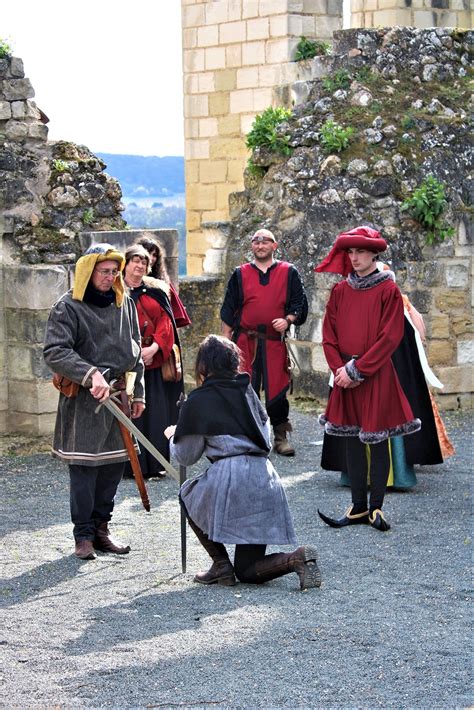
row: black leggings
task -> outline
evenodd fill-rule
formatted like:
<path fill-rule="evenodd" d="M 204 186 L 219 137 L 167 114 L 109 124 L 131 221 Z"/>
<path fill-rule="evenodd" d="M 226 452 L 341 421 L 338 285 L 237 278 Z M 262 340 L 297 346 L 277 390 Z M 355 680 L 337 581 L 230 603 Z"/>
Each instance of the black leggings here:
<path fill-rule="evenodd" d="M 369 471 L 366 447 L 358 437 L 346 437 L 345 442 L 347 471 L 349 476 L 351 485 L 352 503 L 357 513 L 367 510 L 368 475 L 370 472 L 370 511 L 382 508 L 389 473 L 390 463 L 388 440 L 375 444 L 369 445 L 370 453 L 370 471 Z"/>

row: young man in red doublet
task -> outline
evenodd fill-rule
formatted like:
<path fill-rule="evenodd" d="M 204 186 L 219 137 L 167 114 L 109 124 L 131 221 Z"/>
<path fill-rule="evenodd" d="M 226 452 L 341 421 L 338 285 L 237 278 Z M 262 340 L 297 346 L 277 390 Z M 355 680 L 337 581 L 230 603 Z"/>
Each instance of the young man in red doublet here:
<path fill-rule="evenodd" d="M 288 418 L 289 408 L 287 394 L 290 384 L 285 335 L 291 324 L 300 325 L 307 319 L 307 302 L 301 278 L 296 268 L 290 263 L 273 259 L 278 243 L 270 230 L 260 229 L 252 237 L 251 246 L 254 260 L 235 269 L 229 280 L 221 312 L 223 334 L 237 343 L 242 352 L 243 370 L 250 375 L 253 388 L 258 393 L 264 390 L 266 407 L 275 435 L 274 450 L 281 455 L 291 456 L 295 453 L 286 436 L 292 428 Z"/>
<path fill-rule="evenodd" d="M 327 362 L 334 376 L 334 385 L 324 414 L 320 419 L 328 435 L 343 437 L 347 466 L 351 485 L 352 505 L 341 519 L 335 520 L 319 513 L 324 522 L 333 527 L 360 524 L 369 524 L 383 532 L 391 527 L 384 518 L 382 508 L 390 466 L 388 443 L 389 437 L 409 434 L 419 430 L 422 424 L 414 415 L 399 382 L 391 357 L 402 339 L 404 330 L 404 316 L 402 296 L 390 271 L 379 272 L 375 264 L 378 252 L 384 252 L 388 245 L 376 230 L 363 226 L 339 235 L 330 253 L 315 270 L 342 274 L 348 277 L 334 286 L 327 305 L 323 326 L 323 347 Z M 370 504 L 367 508 L 368 458 L 370 462 Z M 371 452 L 367 458 L 366 444 Z"/>

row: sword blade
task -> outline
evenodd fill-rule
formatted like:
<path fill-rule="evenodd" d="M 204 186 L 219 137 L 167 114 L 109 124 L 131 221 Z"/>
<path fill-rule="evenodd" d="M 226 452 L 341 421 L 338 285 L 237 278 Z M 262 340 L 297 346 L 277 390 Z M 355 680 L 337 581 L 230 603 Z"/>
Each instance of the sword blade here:
<path fill-rule="evenodd" d="M 102 403 L 136 438 L 160 463 L 167 472 L 180 484 L 180 474 L 162 455 L 156 448 L 122 411 L 114 401 L 109 398 Z"/>

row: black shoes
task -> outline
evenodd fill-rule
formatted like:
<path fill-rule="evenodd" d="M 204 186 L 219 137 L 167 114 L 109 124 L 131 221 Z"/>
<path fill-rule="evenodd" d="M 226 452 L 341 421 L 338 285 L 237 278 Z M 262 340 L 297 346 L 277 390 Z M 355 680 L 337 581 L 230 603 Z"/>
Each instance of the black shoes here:
<path fill-rule="evenodd" d="M 318 513 L 321 519 L 330 527 L 339 528 L 351 525 L 356 525 L 369 524 L 369 512 L 367 511 L 357 514 L 351 514 L 353 506 L 350 506 L 346 511 L 343 517 L 339 519 L 333 519 L 325 515 L 318 509 Z M 381 514 L 381 511 L 375 511 L 377 512 Z"/>
<path fill-rule="evenodd" d="M 376 508 L 369 516 L 369 521 L 371 526 L 381 531 L 386 531 L 390 530 L 391 526 L 385 519 L 381 510 Z"/>

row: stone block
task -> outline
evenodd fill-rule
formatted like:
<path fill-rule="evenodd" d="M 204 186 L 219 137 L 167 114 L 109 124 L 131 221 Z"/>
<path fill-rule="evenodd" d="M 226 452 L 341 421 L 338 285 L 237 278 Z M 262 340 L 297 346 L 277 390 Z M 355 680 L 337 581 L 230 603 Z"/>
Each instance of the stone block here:
<path fill-rule="evenodd" d="M 19 141 L 26 138 L 28 134 L 28 126 L 26 123 L 13 119 L 7 121 L 5 128 L 5 137 L 12 141 Z"/>
<path fill-rule="evenodd" d="M 0 103 L 0 120 L 6 120 L 11 118 L 12 116 L 12 105 L 10 102 L 1 100 Z M 16 119 L 19 116 L 15 116 Z"/>
<path fill-rule="evenodd" d="M 187 272 L 188 276 L 200 276 L 203 272 L 203 256 L 199 255 L 192 255 L 188 253 L 187 260 Z"/>
<path fill-rule="evenodd" d="M 247 38 L 247 23 L 243 20 L 238 22 L 233 22 L 223 23 L 219 25 L 219 45 L 230 44 L 237 42 L 245 42 Z"/>
<path fill-rule="evenodd" d="M 449 324 L 449 315 L 432 315 L 428 325 L 428 333 L 430 338 L 437 339 L 442 339 L 449 338 L 450 333 Z"/>
<path fill-rule="evenodd" d="M 9 379 L 25 381 L 35 380 L 38 378 L 46 380 L 51 378 L 51 372 L 45 363 L 43 357 L 43 350 L 42 346 L 12 345 L 7 345 L 7 366 Z"/>
<path fill-rule="evenodd" d="M 303 12 L 315 15 L 321 15 L 327 13 L 327 4 L 326 0 L 304 0 L 304 7 Z M 351 7 L 351 10 L 354 11 L 354 7 Z"/>
<path fill-rule="evenodd" d="M 198 120 L 199 136 L 201 138 L 209 138 L 218 135 L 218 122 L 217 118 L 213 117 L 211 118 L 203 118 Z"/>
<path fill-rule="evenodd" d="M 60 266 L 51 266 L 37 265 L 33 266 L 19 265 L 4 265 L 4 304 L 6 308 L 34 310 L 49 309 L 54 302 L 69 288 L 69 280 L 67 268 Z"/>
<path fill-rule="evenodd" d="M 442 312 L 449 313 L 455 310 L 465 309 L 467 305 L 468 296 L 466 292 L 462 291 L 444 290 L 440 290 L 435 297 L 435 304 L 438 310 Z"/>
<path fill-rule="evenodd" d="M 259 13 L 261 17 L 267 16 L 278 15 L 288 12 L 288 0 L 260 0 L 260 9 Z"/>
<path fill-rule="evenodd" d="M 343 0 L 328 0 L 328 9 L 327 11 L 329 15 L 335 15 L 342 18 L 343 12 Z"/>
<path fill-rule="evenodd" d="M 244 19 L 251 18 L 259 16 L 259 0 L 245 0 L 242 10 L 242 18 Z"/>
<path fill-rule="evenodd" d="M 8 101 L 13 101 L 22 100 L 34 97 L 35 93 L 32 85 L 29 79 L 25 78 L 13 78 L 11 79 L 4 79 L 3 84 L 3 92 L 4 98 Z"/>
<path fill-rule="evenodd" d="M 371 13 L 373 25 L 385 27 L 394 26 L 410 26 L 411 22 L 411 10 L 407 9 L 396 8 L 392 10 L 378 10 Z M 419 27 L 419 26 L 416 22 L 416 26 Z"/>
<path fill-rule="evenodd" d="M 189 234 L 200 227 L 201 220 L 200 215 L 200 210 L 193 206 L 188 203 L 186 211 L 186 226 L 188 234 L 187 239 L 189 236 Z"/>
<path fill-rule="evenodd" d="M 247 157 L 248 153 L 244 140 L 241 136 L 240 138 L 217 138 L 213 140 L 210 149 L 210 155 L 211 159 L 217 159 L 226 158 L 230 155 L 235 159 L 241 157 Z"/>
<path fill-rule="evenodd" d="M 278 79 L 279 75 L 278 67 L 274 66 L 262 66 L 258 68 L 258 87 L 273 87 L 279 83 Z"/>
<path fill-rule="evenodd" d="M 216 90 L 215 80 L 215 76 L 214 72 L 201 72 L 198 76 L 198 93 L 210 93 Z"/>
<path fill-rule="evenodd" d="M 449 288 L 460 288 L 465 289 L 468 287 L 469 279 L 469 262 L 463 263 L 451 263 L 446 266 L 446 283 Z"/>
<path fill-rule="evenodd" d="M 325 39 L 332 39 L 333 33 L 338 30 L 342 29 L 342 17 L 328 16 L 316 16 L 316 33 L 318 38 Z"/>
<path fill-rule="evenodd" d="M 230 114 L 226 116 L 221 116 L 217 118 L 218 122 L 218 132 L 220 136 L 240 136 L 240 117 L 237 115 Z"/>
<path fill-rule="evenodd" d="M 219 44 L 219 30 L 218 25 L 210 25 L 206 26 L 198 27 L 197 32 L 197 46 L 202 47 L 208 47 L 215 46 Z"/>
<path fill-rule="evenodd" d="M 12 411 L 34 414 L 43 414 L 49 412 L 56 412 L 59 394 L 52 384 L 52 373 L 48 382 L 39 380 L 28 382 L 10 379 L 8 383 L 8 390 L 9 406 Z"/>
<path fill-rule="evenodd" d="M 218 116 L 227 115 L 229 112 L 230 100 L 230 96 L 229 92 L 220 92 L 209 95 L 209 116 Z"/>
<path fill-rule="evenodd" d="M 473 374 L 472 367 L 465 365 L 461 366 L 443 367 L 437 369 L 437 374 L 440 380 L 444 385 L 443 394 L 460 393 L 467 393 L 473 391 Z"/>
<path fill-rule="evenodd" d="M 304 15 L 302 18 L 302 32 L 303 36 L 310 37 L 315 37 L 315 16 L 311 15 Z"/>
<path fill-rule="evenodd" d="M 184 92 L 187 96 L 187 94 L 195 94 L 199 93 L 199 76 L 201 75 L 195 74 L 189 74 L 184 77 Z"/>
<path fill-rule="evenodd" d="M 303 33 L 303 19 L 301 15 L 288 15 L 288 34 L 291 36 L 300 38 Z"/>
<path fill-rule="evenodd" d="M 189 49 L 193 49 L 197 47 L 197 28 L 188 28 L 183 30 L 182 34 L 183 50 Z"/>
<path fill-rule="evenodd" d="M 470 365 L 474 364 L 474 340 L 461 340 L 457 342 L 457 365 Z"/>
<path fill-rule="evenodd" d="M 204 117 L 209 115 L 209 101 L 208 96 L 194 95 L 184 97 L 184 113 L 185 117 L 189 117 L 193 118 L 198 117 Z"/>
<path fill-rule="evenodd" d="M 230 194 L 235 191 L 235 186 L 230 184 L 216 184 L 216 208 L 219 209 L 228 210 L 229 198 Z"/>
<path fill-rule="evenodd" d="M 24 70 L 23 59 L 16 57 L 12 57 L 10 63 L 10 72 L 12 77 L 19 78 L 24 78 Z"/>
<path fill-rule="evenodd" d="M 205 68 L 205 49 L 199 49 L 189 50 L 185 49 L 183 53 L 183 69 L 185 74 L 190 73 L 203 71 Z"/>
<path fill-rule="evenodd" d="M 249 42 L 242 44 L 242 66 L 260 65 L 265 63 L 265 41 L 255 41 L 253 42 Z"/>
<path fill-rule="evenodd" d="M 228 160 L 227 169 L 228 170 L 227 177 L 228 181 L 235 185 L 243 185 L 243 175 L 246 163 L 246 160 L 233 160 Z M 235 189 L 241 189 L 240 187 Z"/>
<path fill-rule="evenodd" d="M 190 118 L 184 120 L 184 135 L 186 139 L 199 138 L 199 121 L 195 119 L 188 119 Z"/>
<path fill-rule="evenodd" d="M 228 0 L 228 17 L 229 21 L 234 21 L 242 19 L 242 10 L 245 0 Z"/>
<path fill-rule="evenodd" d="M 185 170 L 186 178 L 186 183 L 193 183 L 199 181 L 199 167 L 200 161 L 196 160 L 190 160 L 186 162 Z"/>
<path fill-rule="evenodd" d="M 264 61 L 270 64 L 286 62 L 290 61 L 291 55 L 290 44 L 287 38 L 283 39 L 279 39 L 269 40 L 267 43 Z"/>
<path fill-rule="evenodd" d="M 414 10 L 413 15 L 413 23 L 416 27 L 421 29 L 428 28 L 433 26 L 433 15 L 432 11 L 426 10 Z"/>
<path fill-rule="evenodd" d="M 204 50 L 205 54 L 205 69 L 208 70 L 220 69 L 226 67 L 226 52 L 224 47 L 216 47 L 212 48 L 208 48 Z"/>
<path fill-rule="evenodd" d="M 47 139 L 49 130 L 47 126 L 41 123 L 28 124 L 28 138 L 35 140 L 46 141 Z"/>
<path fill-rule="evenodd" d="M 182 27 L 184 28 L 205 26 L 206 22 L 205 3 L 201 3 L 197 5 L 184 5 L 182 8 Z M 211 4 L 217 4 L 216 2 Z"/>
<path fill-rule="evenodd" d="M 286 37 L 288 34 L 288 23 L 286 15 L 278 15 L 274 16 L 270 16 L 270 36 L 273 38 Z"/>
<path fill-rule="evenodd" d="M 253 112 L 253 93 L 252 89 L 243 89 L 241 90 L 237 90 L 230 93 L 230 100 L 229 109 L 231 114 L 236 114 L 248 112 Z"/>
<path fill-rule="evenodd" d="M 199 175 L 201 183 L 222 183 L 226 181 L 227 177 L 227 161 L 223 160 L 215 161 L 217 160 L 211 160 L 207 161 L 201 161 L 199 167 Z"/>
<path fill-rule="evenodd" d="M 229 209 L 216 209 L 209 211 L 203 211 L 201 215 L 202 219 L 202 222 L 223 222 L 229 219 Z"/>
<path fill-rule="evenodd" d="M 206 251 L 205 257 L 203 263 L 203 270 L 204 274 L 220 274 L 224 273 L 226 264 L 225 262 L 226 258 L 226 251 L 223 249 L 211 249 Z"/>
<path fill-rule="evenodd" d="M 243 89 L 250 89 L 256 87 L 258 83 L 259 68 L 255 66 L 251 67 L 244 67 L 237 70 L 236 87 L 238 90 Z"/>
<path fill-rule="evenodd" d="M 43 344 L 46 323 L 49 315 L 49 310 L 38 310 L 14 309 L 8 308 L 5 310 L 6 332 L 7 339 L 11 343 Z"/>
<path fill-rule="evenodd" d="M 186 161 L 195 159 L 196 160 L 209 158 L 210 148 L 209 139 L 196 140 L 195 138 L 190 140 L 185 140 L 185 155 Z"/>
<path fill-rule="evenodd" d="M 204 3 L 205 7 L 205 19 L 207 24 L 216 24 L 220 23 L 227 22 L 229 18 L 228 7 L 228 2 L 225 0 L 219 0 L 216 2 L 208 2 Z"/>
<path fill-rule="evenodd" d="M 472 322 L 468 314 L 462 315 L 451 315 L 451 326 L 454 333 L 456 337 L 467 334 L 472 333 Z"/>
<path fill-rule="evenodd" d="M 431 366 L 440 365 L 451 365 L 454 361 L 454 347 L 453 343 L 447 340 L 432 340 L 428 343 L 427 352 L 428 360 Z"/>
<path fill-rule="evenodd" d="M 238 44 L 234 44 L 225 47 L 226 65 L 227 68 L 234 68 L 242 66 L 242 45 Z"/>
<path fill-rule="evenodd" d="M 214 79 L 215 91 L 229 91 L 237 88 L 238 83 L 237 80 L 238 70 L 234 69 L 223 69 L 223 70 L 214 72 Z"/>
<path fill-rule="evenodd" d="M 201 185 L 199 183 L 188 186 L 187 198 L 190 208 L 197 208 L 201 210 L 206 209 L 214 209 L 216 205 L 216 199 L 215 186 L 211 185 Z"/>
<path fill-rule="evenodd" d="M 266 39 L 270 36 L 269 20 L 268 16 L 263 18 L 252 19 L 247 21 L 247 41 L 250 41 Z"/>
<path fill-rule="evenodd" d="M 240 116 L 241 134 L 246 135 L 251 129 L 256 115 L 252 112 L 252 113 L 245 115 Z"/>
<path fill-rule="evenodd" d="M 18 412 L 11 410 L 8 417 L 7 428 L 7 433 L 23 433 L 32 435 L 45 436 L 53 433 L 56 419 L 56 413 L 36 414 Z"/>
<path fill-rule="evenodd" d="M 271 88 L 262 88 L 253 90 L 253 106 L 252 111 L 259 113 L 264 111 L 272 103 L 273 93 Z"/>

